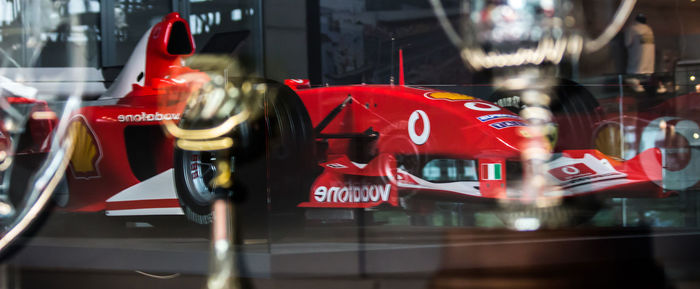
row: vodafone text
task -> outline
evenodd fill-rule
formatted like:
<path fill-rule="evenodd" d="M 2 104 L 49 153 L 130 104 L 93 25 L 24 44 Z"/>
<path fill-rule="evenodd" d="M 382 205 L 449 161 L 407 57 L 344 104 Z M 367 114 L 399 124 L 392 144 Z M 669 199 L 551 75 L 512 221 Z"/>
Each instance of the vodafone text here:
<path fill-rule="evenodd" d="M 339 202 L 343 203 L 347 202 L 358 203 L 384 201 L 384 202 L 388 201 L 391 188 L 391 184 L 384 185 L 352 185 L 340 187 L 332 187 L 328 188 L 325 186 L 320 186 L 315 189 L 314 194 L 314 199 L 318 202 Z"/>
<path fill-rule="evenodd" d="M 148 122 L 152 121 L 173 120 L 180 120 L 180 113 L 161 113 L 157 112 L 155 113 L 151 113 L 141 112 L 140 114 L 136 114 L 118 115 L 117 119 L 120 122 Z"/>

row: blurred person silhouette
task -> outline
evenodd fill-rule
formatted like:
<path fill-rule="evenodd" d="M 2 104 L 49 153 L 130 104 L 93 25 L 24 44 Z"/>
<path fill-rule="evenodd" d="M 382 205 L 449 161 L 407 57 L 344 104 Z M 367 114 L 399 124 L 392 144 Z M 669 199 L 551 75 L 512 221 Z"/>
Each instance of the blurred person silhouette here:
<path fill-rule="evenodd" d="M 624 32 L 624 41 L 627 52 L 627 66 L 626 73 L 631 76 L 626 80 L 630 84 L 635 92 L 644 92 L 644 88 L 641 83 L 643 79 L 648 80 L 650 76 L 654 73 L 655 55 L 655 50 L 654 35 L 650 26 L 646 24 L 647 18 L 643 13 L 639 13 L 631 23 L 626 28 Z"/>

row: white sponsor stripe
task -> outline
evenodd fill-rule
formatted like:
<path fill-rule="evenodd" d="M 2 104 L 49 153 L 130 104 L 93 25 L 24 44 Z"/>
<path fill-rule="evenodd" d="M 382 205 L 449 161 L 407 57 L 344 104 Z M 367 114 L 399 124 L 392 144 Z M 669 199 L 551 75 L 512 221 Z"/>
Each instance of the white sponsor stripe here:
<path fill-rule="evenodd" d="M 130 187 L 116 194 L 107 200 L 107 202 L 116 202 L 142 200 L 165 199 L 177 199 L 176 191 L 174 183 L 173 169 L 170 169 Z"/>
<path fill-rule="evenodd" d="M 106 216 L 131 216 L 154 215 L 182 215 L 184 214 L 181 208 L 156 208 L 138 209 L 116 210 L 110 210 L 106 211 Z"/>

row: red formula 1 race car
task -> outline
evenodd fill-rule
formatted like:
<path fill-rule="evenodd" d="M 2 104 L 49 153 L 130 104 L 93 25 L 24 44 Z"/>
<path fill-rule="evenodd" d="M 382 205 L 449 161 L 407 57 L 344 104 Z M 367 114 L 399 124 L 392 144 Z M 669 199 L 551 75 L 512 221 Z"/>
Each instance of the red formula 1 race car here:
<path fill-rule="evenodd" d="M 334 208 L 373 207 L 383 203 L 393 206 L 406 205 L 412 199 L 449 199 L 455 201 L 476 202 L 486 200 L 517 200 L 523 198 L 520 186 L 522 176 L 519 147 L 527 138 L 526 124 L 515 114 L 492 103 L 465 95 L 422 88 L 402 86 L 360 86 L 296 90 L 310 114 L 317 143 L 322 146 L 321 161 L 323 171 L 310 188 L 307 201 L 299 205 L 311 208 Z M 651 148 L 624 162 L 614 159 L 592 149 L 581 149 L 581 144 L 574 144 L 575 150 L 563 149 L 548 164 L 548 176 L 553 188 L 546 197 L 578 198 L 592 194 L 611 196 L 664 196 L 668 193 L 656 185 L 661 183 L 661 155 L 657 149 Z"/>
<path fill-rule="evenodd" d="M 259 154 L 260 158 L 254 162 L 236 161 L 236 183 L 252 195 L 262 191 L 274 212 L 293 206 L 306 209 L 306 218 L 315 219 L 343 218 L 344 213 L 356 208 L 397 207 L 413 210 L 438 200 L 491 206 L 504 203 L 517 204 L 524 198 L 522 188 L 521 143 L 528 140 L 526 124 L 519 116 L 491 102 L 461 94 L 426 88 L 401 85 L 363 85 L 311 88 L 306 80 L 287 80 L 287 87 L 280 86 L 276 96 L 266 98 L 264 118 L 241 125 L 241 134 L 234 136 L 234 143 L 254 143 L 264 145 L 263 153 L 246 144 L 231 153 L 237 159 Z M 544 198 L 561 199 L 574 205 L 564 209 L 592 216 L 598 206 L 591 196 L 620 197 L 663 197 L 671 193 L 662 188 L 662 159 L 659 149 L 650 148 L 625 161 L 606 155 L 595 149 L 582 149 L 585 145 L 575 143 L 560 151 L 549 162 L 548 178 L 552 186 Z M 198 202 L 211 195 L 204 172 L 217 158 L 216 152 L 187 152 L 176 155 L 175 176 L 181 201 L 187 215 L 194 220 L 206 220 L 210 212 L 206 202 Z M 590 132 L 580 138 L 591 145 Z M 564 133 L 563 139 L 570 141 L 577 139 Z M 596 125 L 590 122 L 588 132 Z"/>
<path fill-rule="evenodd" d="M 120 74 L 104 95 L 95 100 L 85 101 L 82 108 L 73 115 L 71 126 L 76 130 L 78 139 L 66 176 L 69 190 L 63 209 L 73 212 L 104 212 L 108 215 L 161 215 L 182 214 L 174 192 L 172 177 L 173 141 L 162 129 L 163 122 L 177 122 L 184 107 L 184 101 L 176 97 L 179 90 L 190 91 L 192 83 L 178 78 L 184 74 L 199 73 L 183 66 L 183 56 L 190 56 L 194 51 L 194 43 L 187 23 L 176 13 L 171 13 L 145 33 Z"/>
<path fill-rule="evenodd" d="M 186 78 L 208 79 L 207 75 L 182 65 L 182 57 L 193 54 L 194 46 L 187 22 L 174 12 L 146 33 L 118 78 L 106 94 L 94 101 L 88 101 L 72 120 L 80 138 L 67 175 L 69 195 L 64 209 L 75 212 L 105 212 L 110 216 L 172 215 L 185 214 L 192 221 L 205 224 L 211 221 L 212 178 L 216 175 L 215 161 L 225 155 L 233 170 L 233 198 L 243 204 L 239 212 L 262 222 L 269 222 L 268 213 L 285 218 L 300 211 L 323 212 L 332 208 L 411 207 L 418 200 L 445 199 L 464 203 L 501 200 L 519 200 L 522 196 L 519 187 L 521 172 L 519 144 L 528 138 L 524 122 L 515 114 L 491 102 L 461 94 L 403 85 L 365 85 L 311 88 L 307 80 L 290 80 L 284 85 L 268 81 L 249 79 L 229 79 L 225 85 L 228 97 L 236 98 L 230 87 L 259 92 L 257 106 L 262 112 L 240 124 L 230 134 L 234 144 L 232 152 L 174 149 L 173 138 L 162 129 L 165 122 L 180 121 L 179 127 L 197 129 L 215 125 L 183 117 L 189 93 L 197 90 Z M 623 162 L 592 149 L 562 150 L 550 161 L 548 176 L 555 188 L 548 197 L 576 200 L 590 195 L 623 196 L 664 196 L 668 193 L 662 188 L 661 154 L 658 149 L 650 148 Z M 234 115 L 239 108 L 222 106 L 225 116 Z"/>

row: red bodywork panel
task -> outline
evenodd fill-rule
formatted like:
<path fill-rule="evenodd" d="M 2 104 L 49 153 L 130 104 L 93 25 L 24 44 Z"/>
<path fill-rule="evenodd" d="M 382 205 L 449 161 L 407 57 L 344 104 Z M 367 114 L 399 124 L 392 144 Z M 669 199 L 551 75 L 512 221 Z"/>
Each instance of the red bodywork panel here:
<path fill-rule="evenodd" d="M 360 85 L 351 86 L 320 88 L 297 91 L 308 111 L 315 127 L 333 109 L 348 97 L 352 97 L 352 102 L 327 126 L 323 133 L 361 133 L 370 127 L 380 135 L 376 147 L 379 152 L 393 154 L 419 154 L 441 155 L 454 158 L 469 158 L 473 159 L 485 157 L 519 158 L 520 154 L 515 145 L 523 137 L 517 132 L 521 126 L 515 126 L 497 129 L 489 125 L 506 121 L 516 121 L 520 118 L 509 111 L 475 98 L 463 99 L 450 99 L 440 95 L 458 95 L 452 93 L 402 86 L 380 85 Z M 349 140 L 329 140 L 329 148 L 328 155 L 347 154 Z M 408 130 L 410 121 L 414 123 L 412 131 L 416 139 L 425 133 L 427 138 L 423 144 L 416 144 Z M 487 121 L 478 121 L 478 117 L 497 114 L 507 116 Z M 419 118 L 410 120 L 414 112 Z M 468 103 L 472 108 L 464 107 Z M 429 132 L 425 132 L 427 126 Z"/>

